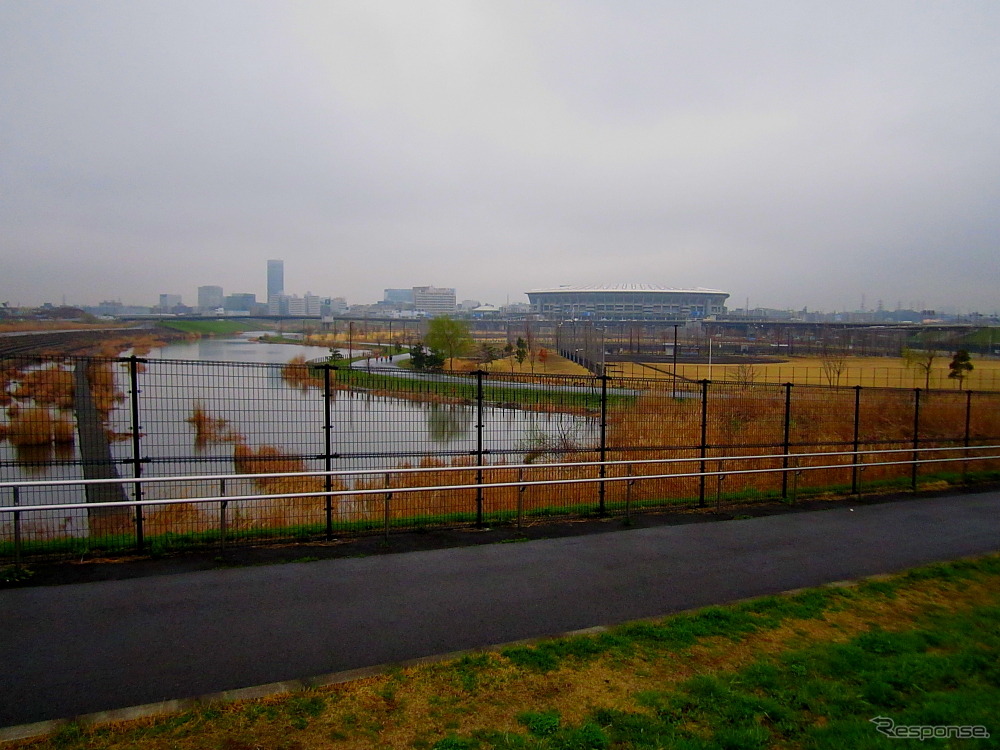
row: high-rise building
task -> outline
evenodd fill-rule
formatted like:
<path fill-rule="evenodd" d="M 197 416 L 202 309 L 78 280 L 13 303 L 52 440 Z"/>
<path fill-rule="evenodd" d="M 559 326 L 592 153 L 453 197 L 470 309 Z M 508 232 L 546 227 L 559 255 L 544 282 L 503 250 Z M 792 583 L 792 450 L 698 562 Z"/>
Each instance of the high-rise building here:
<path fill-rule="evenodd" d="M 219 286 L 198 286 L 198 307 L 202 310 L 212 310 L 223 307 L 224 299 L 223 288 Z"/>
<path fill-rule="evenodd" d="M 456 293 L 454 288 L 437 288 L 429 286 L 423 287 L 412 287 L 414 310 L 433 316 L 454 314 L 456 308 Z"/>
<path fill-rule="evenodd" d="M 269 301 L 274 296 L 282 295 L 284 292 L 283 260 L 277 259 L 272 259 L 267 261 L 267 297 Z"/>

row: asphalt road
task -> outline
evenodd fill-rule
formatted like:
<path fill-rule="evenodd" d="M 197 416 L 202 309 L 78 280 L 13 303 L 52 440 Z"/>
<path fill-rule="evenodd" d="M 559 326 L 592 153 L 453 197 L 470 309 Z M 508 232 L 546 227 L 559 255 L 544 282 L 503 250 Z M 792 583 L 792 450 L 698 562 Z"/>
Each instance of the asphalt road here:
<path fill-rule="evenodd" d="M 328 673 L 670 613 L 689 608 L 902 569 L 934 561 L 1000 551 L 1000 492 L 991 492 L 733 521 L 621 531 L 571 538 L 238 569 L 229 569 L 117 581 L 0 591 L 0 726 L 9 726 Z"/>

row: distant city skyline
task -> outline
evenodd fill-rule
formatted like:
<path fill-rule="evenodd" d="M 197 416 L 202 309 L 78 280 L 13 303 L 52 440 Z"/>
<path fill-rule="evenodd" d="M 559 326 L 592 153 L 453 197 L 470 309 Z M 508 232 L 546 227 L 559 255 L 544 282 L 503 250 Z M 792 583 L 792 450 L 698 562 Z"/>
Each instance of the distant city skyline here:
<path fill-rule="evenodd" d="M 168 6 L 148 0 L 0 2 L 0 161 L 4 171 L 0 207 L 0 301 L 32 306 L 47 301 L 155 303 L 160 294 L 179 294 L 192 303 L 200 285 L 265 296 L 265 260 L 284 259 L 284 290 L 376 302 L 384 289 L 437 284 L 484 302 L 525 301 L 525 290 L 555 285 L 638 283 L 725 289 L 733 306 L 848 310 L 877 305 L 992 312 L 1000 308 L 1000 127 L 1000 4 L 987 0 L 924 3 L 890 0 L 803 3 L 791 0 L 715 4 L 660 0 L 585 4 L 556 0 L 538 5 L 491 0 L 361 3 L 279 3 L 272 0 L 176 0 Z"/>

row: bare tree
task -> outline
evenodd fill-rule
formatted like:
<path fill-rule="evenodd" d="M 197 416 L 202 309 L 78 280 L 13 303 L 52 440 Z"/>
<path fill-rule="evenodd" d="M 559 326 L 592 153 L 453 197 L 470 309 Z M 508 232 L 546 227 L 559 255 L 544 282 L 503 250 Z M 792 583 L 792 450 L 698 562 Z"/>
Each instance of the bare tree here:
<path fill-rule="evenodd" d="M 835 387 L 839 387 L 842 374 L 846 366 L 846 357 L 842 354 L 836 354 L 830 353 L 821 357 L 822 368 L 823 374 L 828 384 Z"/>
<path fill-rule="evenodd" d="M 909 347 L 904 347 L 902 351 L 902 356 L 904 360 L 906 367 L 914 367 L 919 371 L 923 373 L 925 377 L 925 389 L 929 389 L 931 373 L 934 362 L 940 356 L 940 352 L 935 349 L 913 349 Z"/>
<path fill-rule="evenodd" d="M 749 388 L 757 381 L 757 371 L 754 365 L 750 363 L 742 363 L 736 369 L 734 375 L 734 382 L 741 388 Z"/>

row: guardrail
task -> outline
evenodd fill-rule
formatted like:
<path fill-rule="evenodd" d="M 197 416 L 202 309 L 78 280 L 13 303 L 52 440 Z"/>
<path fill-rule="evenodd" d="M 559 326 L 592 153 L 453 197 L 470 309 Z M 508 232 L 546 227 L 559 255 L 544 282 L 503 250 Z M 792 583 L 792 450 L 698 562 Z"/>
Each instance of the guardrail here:
<path fill-rule="evenodd" d="M 914 477 L 921 464 L 968 463 L 1000 459 L 1000 445 L 984 445 L 805 453 L 644 459 L 621 461 L 602 461 L 398 468 L 234 474 L 188 475 L 102 479 L 76 479 L 0 482 L 0 492 L 11 492 L 12 504 L 0 506 L 0 521 L 11 519 L 14 563 L 22 563 L 22 526 L 25 515 L 38 512 L 105 509 L 124 510 L 134 514 L 137 528 L 141 528 L 142 509 L 149 506 L 218 505 L 218 546 L 226 548 L 229 505 L 252 501 L 325 498 L 327 534 L 330 538 L 332 502 L 335 497 L 382 496 L 382 533 L 388 537 L 391 529 L 392 501 L 396 495 L 427 492 L 455 492 L 472 490 L 476 492 L 476 525 L 484 525 L 483 500 L 485 490 L 512 487 L 519 489 L 515 523 L 520 527 L 524 520 L 523 493 L 528 487 L 558 485 L 626 483 L 628 490 L 637 481 L 672 479 L 715 479 L 720 483 L 715 503 L 718 507 L 722 480 L 731 475 L 776 474 L 793 478 L 789 502 L 797 501 L 797 479 L 803 472 L 833 469 L 859 471 L 881 466 L 913 466 Z M 302 478 L 356 479 L 385 476 L 385 486 L 299 492 L 283 491 L 227 495 L 228 482 Z M 137 499 L 127 501 L 20 504 L 23 489 L 103 485 L 107 484 L 131 485 Z M 219 483 L 219 493 L 188 497 L 144 499 L 139 487 L 178 482 Z M 474 471 L 475 482 L 420 484 L 409 486 L 392 486 L 388 477 L 451 474 L 467 474 Z M 523 472 L 542 470 L 564 471 L 595 468 L 599 476 L 544 479 L 524 479 Z M 637 474 L 635 469 L 657 465 L 670 467 L 698 462 L 700 471 L 665 471 Z M 723 464 L 755 462 L 780 461 L 781 467 L 723 468 Z M 518 480 L 489 481 L 487 474 L 518 472 Z M 623 511 L 627 518 L 635 511 L 627 490 Z M 862 482 L 852 482 L 852 494 L 862 495 Z M 822 459 L 821 464 L 801 464 L 802 459 Z M 607 470 L 625 468 L 625 474 L 608 475 Z M 703 485 L 700 505 L 707 506 Z M 835 458 L 851 459 L 844 463 L 830 463 Z M 602 504 L 598 512 L 607 513 Z M 714 471 L 704 467 L 715 464 Z"/>

